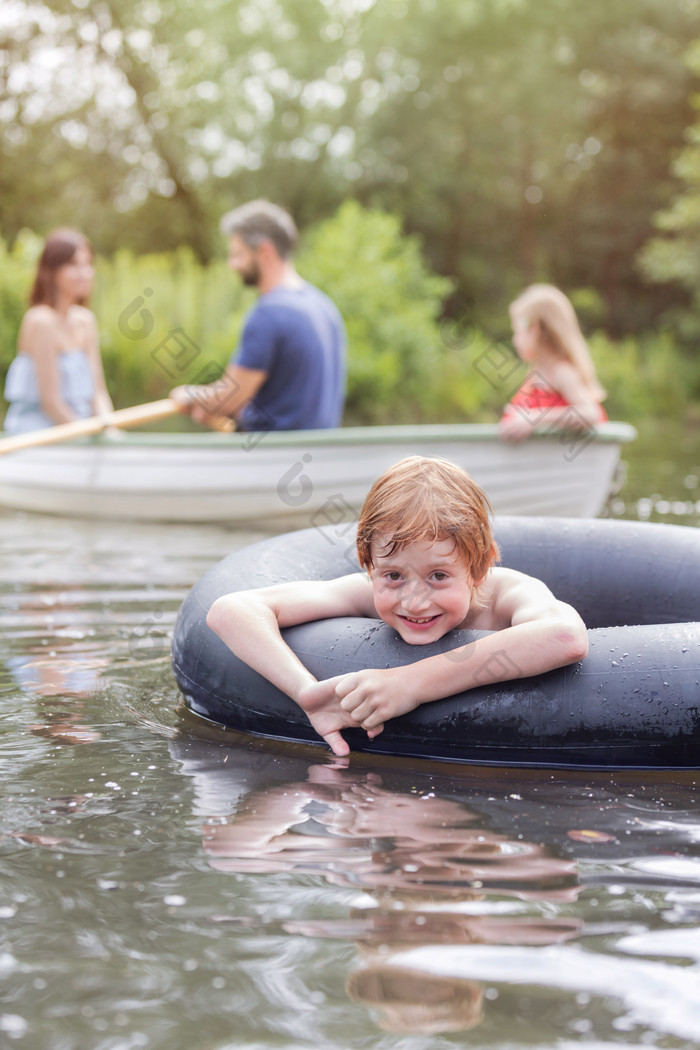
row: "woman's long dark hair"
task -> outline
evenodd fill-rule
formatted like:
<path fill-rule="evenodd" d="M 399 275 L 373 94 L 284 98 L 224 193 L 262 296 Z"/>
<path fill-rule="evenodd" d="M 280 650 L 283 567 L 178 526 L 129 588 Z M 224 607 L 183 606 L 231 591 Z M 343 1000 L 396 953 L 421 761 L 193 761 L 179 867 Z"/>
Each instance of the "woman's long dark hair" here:
<path fill-rule="evenodd" d="M 48 236 L 41 255 L 33 287 L 30 296 L 30 305 L 46 304 L 52 307 L 56 305 L 57 294 L 55 276 L 57 270 L 71 260 L 79 248 L 86 247 L 92 255 L 92 248 L 86 237 L 78 231 L 66 227 L 54 231 Z"/>

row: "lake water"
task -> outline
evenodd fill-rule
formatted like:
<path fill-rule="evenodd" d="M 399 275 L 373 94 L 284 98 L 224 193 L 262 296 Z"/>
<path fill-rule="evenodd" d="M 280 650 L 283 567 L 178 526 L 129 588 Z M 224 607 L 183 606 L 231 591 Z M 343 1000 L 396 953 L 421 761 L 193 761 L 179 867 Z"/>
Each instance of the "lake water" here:
<path fill-rule="evenodd" d="M 7 513 L 0 515 L 0 601 L 5 648 L 0 685 L 1 743 L 0 944 L 0 1046 L 44 1050 L 307 1050 L 311 1048 L 417 1050 L 458 1046 L 505 1050 L 627 1047 L 696 1048 L 700 1043 L 700 812 L 696 773 L 597 773 L 503 770 L 399 762 L 356 755 L 345 765 L 322 749 L 275 745 L 218 732 L 183 712 L 169 665 L 169 636 L 178 607 L 192 584 L 216 560 L 259 536 L 210 528 L 114 526 Z M 610 505 L 610 514 L 700 525 L 700 445 L 693 435 L 676 435 L 675 443 L 629 450 L 628 482 Z"/>

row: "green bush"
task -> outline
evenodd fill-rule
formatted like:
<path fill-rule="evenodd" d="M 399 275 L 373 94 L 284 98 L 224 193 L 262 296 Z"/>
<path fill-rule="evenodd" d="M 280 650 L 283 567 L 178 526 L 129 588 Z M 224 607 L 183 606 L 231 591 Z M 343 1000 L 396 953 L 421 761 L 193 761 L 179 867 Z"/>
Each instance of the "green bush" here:
<path fill-rule="evenodd" d="M 685 415 L 698 394 L 695 370 L 668 330 L 648 334 L 644 339 L 627 338 L 613 342 L 603 333 L 597 333 L 590 339 L 590 346 L 600 380 L 608 395 L 604 405 L 610 418 L 640 423 L 649 418 L 676 418 Z"/>
<path fill-rule="evenodd" d="M 164 397 L 173 386 L 188 382 L 209 381 L 219 375 L 235 346 L 246 303 L 252 301 L 250 294 L 245 294 L 222 259 L 203 267 L 187 248 L 175 252 L 134 256 L 131 252 L 120 251 L 110 260 L 98 259 L 96 289 L 91 303 L 99 320 L 102 354 L 109 387 L 116 404 L 130 404 Z"/>
<path fill-rule="evenodd" d="M 28 299 L 42 243 L 40 239 L 28 231 L 24 231 L 18 237 L 10 250 L 0 237 L 0 370 L 3 382 L 8 368 L 16 353 L 17 337 L 22 317 L 28 307 Z"/>
<path fill-rule="evenodd" d="M 299 273 L 321 288 L 334 300 L 344 318 L 349 336 L 347 419 L 353 422 L 375 423 L 405 421 L 421 418 L 430 410 L 430 396 L 437 386 L 443 389 L 442 360 L 447 352 L 441 340 L 439 322 L 443 301 L 452 288 L 451 282 L 430 272 L 423 261 L 417 239 L 403 236 L 398 217 L 374 210 L 367 210 L 349 200 L 330 218 L 309 232 L 298 258 Z"/>

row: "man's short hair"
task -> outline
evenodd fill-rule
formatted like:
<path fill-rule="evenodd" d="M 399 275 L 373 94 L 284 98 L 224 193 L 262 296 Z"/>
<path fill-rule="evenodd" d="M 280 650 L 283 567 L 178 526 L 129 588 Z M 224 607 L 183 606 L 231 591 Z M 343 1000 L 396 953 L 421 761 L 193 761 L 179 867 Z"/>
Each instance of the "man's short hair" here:
<path fill-rule="evenodd" d="M 224 215 L 220 223 L 221 232 L 228 236 L 237 235 L 250 247 L 258 247 L 262 241 L 269 240 L 275 247 L 280 257 L 285 259 L 293 254 L 297 241 L 297 228 L 290 214 L 282 208 L 265 200 L 255 200 L 242 205 Z"/>

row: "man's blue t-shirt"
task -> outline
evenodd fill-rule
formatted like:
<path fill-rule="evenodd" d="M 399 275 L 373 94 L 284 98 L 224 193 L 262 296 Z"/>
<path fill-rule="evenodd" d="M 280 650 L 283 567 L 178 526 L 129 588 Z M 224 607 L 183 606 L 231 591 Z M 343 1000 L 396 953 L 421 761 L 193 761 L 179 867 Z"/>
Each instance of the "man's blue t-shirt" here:
<path fill-rule="evenodd" d="M 334 303 L 323 292 L 308 283 L 298 288 L 279 287 L 261 296 L 246 318 L 239 347 L 231 362 L 243 367 L 267 372 L 267 380 L 239 416 L 239 423 L 246 431 L 310 429 L 335 427 L 340 424 L 344 405 L 346 336 L 342 318 Z"/>

